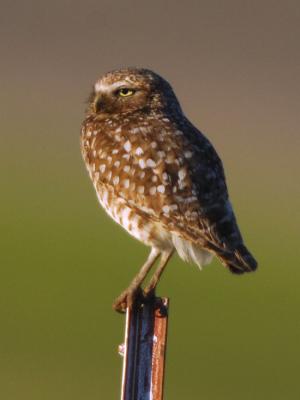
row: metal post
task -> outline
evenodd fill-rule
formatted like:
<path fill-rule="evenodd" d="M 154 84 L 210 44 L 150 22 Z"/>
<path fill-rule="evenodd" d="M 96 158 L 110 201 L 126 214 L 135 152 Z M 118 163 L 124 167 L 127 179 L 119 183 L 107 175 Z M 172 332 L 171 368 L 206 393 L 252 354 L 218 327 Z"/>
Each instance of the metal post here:
<path fill-rule="evenodd" d="M 123 356 L 123 368 L 122 383 L 121 400 L 163 400 L 163 395 L 164 373 L 166 348 L 168 313 L 168 298 L 156 298 L 143 304 L 139 303 L 135 304 L 131 310 L 127 309 L 126 316 L 125 339 L 124 345 L 120 346 L 120 352 Z"/>

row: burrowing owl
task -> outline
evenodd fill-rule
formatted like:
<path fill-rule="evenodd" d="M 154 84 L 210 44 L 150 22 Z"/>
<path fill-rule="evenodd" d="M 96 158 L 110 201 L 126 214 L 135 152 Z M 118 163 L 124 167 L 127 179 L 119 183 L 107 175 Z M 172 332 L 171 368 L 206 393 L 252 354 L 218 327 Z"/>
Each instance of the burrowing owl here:
<path fill-rule="evenodd" d="M 175 249 L 183 260 L 194 262 L 201 267 L 211 261 L 214 255 L 233 273 L 238 274 L 255 270 L 258 264 L 244 245 L 228 196 L 222 164 L 214 148 L 208 140 L 185 116 L 169 83 L 157 74 L 147 69 L 128 68 L 107 73 L 97 81 L 90 96 L 81 135 L 81 146 L 84 160 L 101 204 L 109 215 L 133 236 L 151 248 L 150 255 L 130 285 L 114 303 L 115 309 L 120 310 L 132 305 L 134 298 L 147 274 L 160 255 L 160 262 L 144 293 L 153 292 L 166 264 Z"/>

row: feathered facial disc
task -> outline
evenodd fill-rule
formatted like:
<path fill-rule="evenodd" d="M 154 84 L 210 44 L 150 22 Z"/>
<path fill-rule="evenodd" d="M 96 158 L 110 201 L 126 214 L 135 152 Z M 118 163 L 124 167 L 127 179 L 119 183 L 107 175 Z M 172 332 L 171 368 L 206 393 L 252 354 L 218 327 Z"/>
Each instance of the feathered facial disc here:
<path fill-rule="evenodd" d="M 170 85 L 163 78 L 149 70 L 143 69 L 125 69 L 107 73 L 97 81 L 89 100 L 89 106 L 88 113 L 95 115 L 100 119 L 127 113 L 131 113 L 139 110 L 148 111 L 152 109 L 158 109 L 168 106 L 169 108 L 171 103 L 180 108 L 174 93 Z"/>

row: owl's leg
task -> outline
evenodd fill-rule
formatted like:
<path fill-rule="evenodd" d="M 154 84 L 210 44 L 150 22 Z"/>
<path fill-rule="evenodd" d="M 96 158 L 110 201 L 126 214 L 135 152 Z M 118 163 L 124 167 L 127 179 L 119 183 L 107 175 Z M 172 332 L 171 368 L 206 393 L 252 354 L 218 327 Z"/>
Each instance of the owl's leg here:
<path fill-rule="evenodd" d="M 174 251 L 173 247 L 171 250 L 166 250 L 168 251 L 163 252 L 161 257 L 160 262 L 148 285 L 147 286 L 144 291 L 145 295 L 147 296 L 154 292 L 157 285 L 162 274 L 164 270 Z"/>
<path fill-rule="evenodd" d="M 139 291 L 142 292 L 140 286 L 143 281 L 153 265 L 160 254 L 159 250 L 155 248 L 152 248 L 147 260 L 138 273 L 134 278 L 131 283 L 129 287 L 117 298 L 113 304 L 114 309 L 119 312 L 125 312 L 127 307 L 131 307 Z"/>

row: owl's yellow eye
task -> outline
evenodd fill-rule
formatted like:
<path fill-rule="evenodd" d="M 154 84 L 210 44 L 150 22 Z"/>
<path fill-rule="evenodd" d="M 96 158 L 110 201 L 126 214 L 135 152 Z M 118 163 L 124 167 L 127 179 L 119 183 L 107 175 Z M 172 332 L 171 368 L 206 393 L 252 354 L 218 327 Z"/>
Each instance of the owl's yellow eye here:
<path fill-rule="evenodd" d="M 118 93 L 119 96 L 123 97 L 127 97 L 132 95 L 136 92 L 132 89 L 126 88 L 122 88 L 120 89 L 119 89 L 117 93 Z"/>

